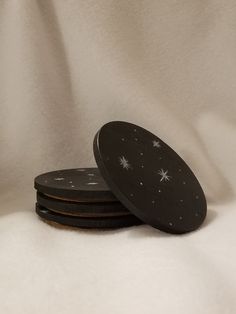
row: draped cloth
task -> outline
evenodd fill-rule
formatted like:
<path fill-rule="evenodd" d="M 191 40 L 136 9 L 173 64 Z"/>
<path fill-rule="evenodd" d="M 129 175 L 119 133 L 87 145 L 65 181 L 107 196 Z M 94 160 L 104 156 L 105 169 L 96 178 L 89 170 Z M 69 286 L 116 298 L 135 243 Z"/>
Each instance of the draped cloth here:
<path fill-rule="evenodd" d="M 86 314 L 114 313 L 217 314 L 231 314 L 236 312 L 236 244 L 235 211 L 236 172 L 236 5 L 234 0 L 225 1 L 115 0 L 57 0 L 1 0 L 0 5 L 0 232 L 0 296 L 1 312 L 5 314 L 31 313 Z M 208 199 L 208 217 L 199 231 L 181 236 L 169 235 L 147 226 L 143 226 L 107 232 L 66 230 L 49 226 L 38 219 L 34 212 L 35 194 L 33 187 L 33 178 L 40 173 L 57 169 L 95 166 L 92 145 L 94 134 L 103 124 L 113 120 L 122 120 L 139 124 L 156 134 L 175 149 L 192 168 L 202 185 Z"/>

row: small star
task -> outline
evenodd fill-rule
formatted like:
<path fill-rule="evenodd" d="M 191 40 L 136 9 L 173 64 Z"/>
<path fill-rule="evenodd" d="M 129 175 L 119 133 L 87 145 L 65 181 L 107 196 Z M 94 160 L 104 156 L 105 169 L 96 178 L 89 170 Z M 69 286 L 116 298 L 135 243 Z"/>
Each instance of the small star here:
<path fill-rule="evenodd" d="M 140 185 L 143 186 L 143 182 L 140 182 Z"/>
<path fill-rule="evenodd" d="M 173 226 L 173 223 L 171 222 L 168 223 L 170 224 L 168 225 Z"/>
<path fill-rule="evenodd" d="M 183 182 L 184 186 L 186 183 L 184 180 Z"/>
<path fill-rule="evenodd" d="M 161 193 L 161 190 L 159 188 L 158 192 Z"/>
<path fill-rule="evenodd" d="M 180 202 L 183 202 L 183 199 L 181 199 Z"/>
<path fill-rule="evenodd" d="M 135 195 L 132 193 L 129 195 L 132 197 Z"/>
<path fill-rule="evenodd" d="M 66 180 L 64 178 L 60 177 L 56 178 L 53 179 L 56 181 L 61 181 Z"/>
<path fill-rule="evenodd" d="M 181 216 L 179 216 L 179 220 L 182 220 L 184 218 Z"/>
<path fill-rule="evenodd" d="M 161 177 L 160 182 L 164 181 L 162 180 L 166 181 L 170 181 L 171 176 L 169 176 L 167 175 L 168 171 L 168 170 L 165 171 L 162 169 L 158 171 L 158 173 Z"/>
<path fill-rule="evenodd" d="M 125 139 L 124 138 L 121 139 L 124 143 Z"/>
<path fill-rule="evenodd" d="M 130 170 L 131 166 L 128 161 L 124 156 L 120 156 L 122 157 L 119 157 L 119 160 L 120 164 L 123 168 L 124 169 L 128 170 L 129 168 Z"/>
<path fill-rule="evenodd" d="M 152 200 L 152 204 L 155 204 L 155 200 Z"/>
<path fill-rule="evenodd" d="M 141 168 L 144 168 L 144 165 L 141 165 Z"/>
<path fill-rule="evenodd" d="M 76 186 L 72 185 L 70 186 L 73 188 Z"/>
<path fill-rule="evenodd" d="M 153 147 L 158 148 L 162 147 L 161 146 L 159 141 L 155 140 L 153 140 L 152 143 L 153 143 Z"/>
<path fill-rule="evenodd" d="M 140 152 L 140 155 L 143 156 L 145 154 L 142 152 Z"/>

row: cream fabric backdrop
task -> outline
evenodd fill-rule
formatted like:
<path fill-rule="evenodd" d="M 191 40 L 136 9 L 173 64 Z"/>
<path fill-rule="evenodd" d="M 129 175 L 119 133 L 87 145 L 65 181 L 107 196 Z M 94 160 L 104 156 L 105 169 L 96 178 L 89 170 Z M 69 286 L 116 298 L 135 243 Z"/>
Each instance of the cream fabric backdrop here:
<path fill-rule="evenodd" d="M 236 313 L 236 244 L 235 212 L 236 172 L 236 57 L 236 1 L 209 0 L 205 1 L 137 0 L 85 0 L 69 1 L 0 0 L 0 239 L 0 295 L 1 313 L 62 313 L 81 313 L 85 314 L 106 313 L 224 314 Z M 177 150 L 193 169 L 204 187 L 209 202 L 209 213 L 205 224 L 199 231 L 183 236 L 171 236 L 145 226 L 110 232 L 86 232 L 55 229 L 41 222 L 34 213 L 35 193 L 33 189 L 33 178 L 40 173 L 56 169 L 95 165 L 92 149 L 93 136 L 99 127 L 110 120 L 125 120 L 142 125 L 157 134 Z"/>

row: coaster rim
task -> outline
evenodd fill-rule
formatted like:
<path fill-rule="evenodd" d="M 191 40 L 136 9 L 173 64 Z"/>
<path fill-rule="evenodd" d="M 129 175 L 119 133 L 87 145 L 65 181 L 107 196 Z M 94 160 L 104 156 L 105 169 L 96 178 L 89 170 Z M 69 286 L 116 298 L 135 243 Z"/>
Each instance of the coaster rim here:
<path fill-rule="evenodd" d="M 142 225 L 143 222 L 133 215 L 126 216 L 116 217 L 112 219 L 110 217 L 106 218 L 85 218 L 68 216 L 54 213 L 48 209 L 43 207 L 36 203 L 35 208 L 36 214 L 42 219 L 47 221 L 56 223 L 60 225 L 68 226 L 73 227 L 85 229 L 116 229 L 134 226 Z M 43 212 L 46 211 L 46 213 Z"/>
<path fill-rule="evenodd" d="M 119 216 L 132 215 L 131 212 L 126 209 L 123 204 L 119 202 L 107 203 L 82 203 L 66 201 L 59 201 L 49 197 L 37 191 L 36 195 L 37 203 L 43 207 L 55 212 L 66 215 L 81 217 L 114 217 Z"/>

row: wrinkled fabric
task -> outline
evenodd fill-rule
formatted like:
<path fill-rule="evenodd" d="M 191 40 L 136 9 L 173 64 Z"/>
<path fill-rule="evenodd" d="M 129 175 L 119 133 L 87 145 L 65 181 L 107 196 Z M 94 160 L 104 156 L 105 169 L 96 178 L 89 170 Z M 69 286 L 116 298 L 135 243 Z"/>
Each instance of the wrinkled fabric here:
<path fill-rule="evenodd" d="M 48 313 L 122 314 L 127 313 L 204 314 L 231 314 L 236 312 L 236 227 L 235 194 L 236 188 L 236 1 L 191 1 L 149 0 L 145 1 L 109 0 L 64 1 L 2 0 L 0 4 L 0 228 L 0 291 L 1 313 L 7 314 Z M 204 188 L 208 202 L 208 217 L 199 231 L 180 236 L 169 235 L 147 226 L 143 226 L 108 232 L 64 230 L 44 224 L 34 213 L 35 195 L 32 179 L 40 173 L 56 169 L 95 166 L 92 145 L 94 134 L 103 124 L 113 120 L 123 120 L 141 125 L 159 136 L 176 150 L 192 168 Z"/>

